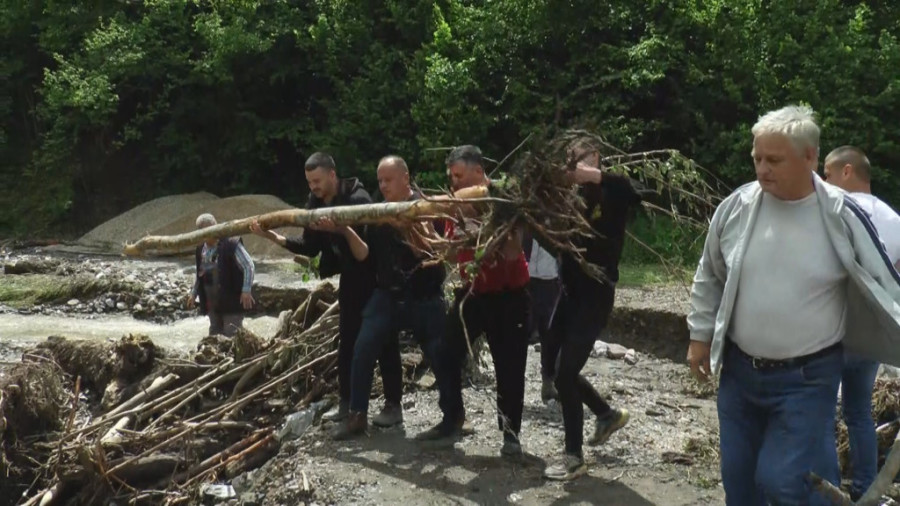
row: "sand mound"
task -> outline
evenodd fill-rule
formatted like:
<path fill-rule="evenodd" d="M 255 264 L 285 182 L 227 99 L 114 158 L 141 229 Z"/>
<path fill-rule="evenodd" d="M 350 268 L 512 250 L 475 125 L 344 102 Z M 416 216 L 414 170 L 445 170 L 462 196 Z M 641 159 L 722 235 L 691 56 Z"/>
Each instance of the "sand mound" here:
<path fill-rule="evenodd" d="M 142 204 L 98 226 L 79 239 L 79 243 L 89 247 L 106 249 L 112 251 L 120 251 L 123 243 L 135 241 L 146 235 L 174 235 L 194 230 L 196 217 L 203 213 L 212 213 L 221 222 L 286 209 L 293 207 L 273 195 L 244 195 L 220 199 L 211 193 L 200 193 L 166 196 Z M 251 255 L 255 257 L 290 257 L 291 253 L 267 240 L 248 234 L 243 237 L 244 243 Z M 287 228 L 278 231 L 286 236 L 300 234 L 301 228 Z"/>

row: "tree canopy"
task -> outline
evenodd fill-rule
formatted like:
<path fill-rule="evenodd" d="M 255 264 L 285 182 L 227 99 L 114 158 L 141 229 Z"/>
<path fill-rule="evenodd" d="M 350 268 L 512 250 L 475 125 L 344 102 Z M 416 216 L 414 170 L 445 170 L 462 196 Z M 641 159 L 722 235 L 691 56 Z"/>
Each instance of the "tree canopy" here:
<path fill-rule="evenodd" d="M 732 186 L 752 179 L 749 126 L 765 111 L 791 103 L 806 102 L 817 111 L 822 129 L 822 156 L 837 145 L 854 144 L 865 150 L 874 164 L 874 191 L 891 203 L 900 205 L 900 121 L 900 2 L 801 0 L 791 3 L 762 0 L 568 0 L 564 1 L 358 0 L 74 0 L 6 0 L 1 15 L 4 43 L 0 103 L 2 234 L 81 231 L 142 201 L 166 194 L 204 190 L 219 194 L 272 193 L 298 205 L 307 195 L 301 167 L 306 156 L 319 149 L 333 153 L 341 174 L 359 176 L 372 188 L 376 161 L 388 152 L 404 156 L 426 186 L 444 182 L 443 147 L 472 142 L 499 160 L 532 132 L 550 126 L 580 126 L 602 133 L 611 143 L 633 151 L 674 147 Z"/>

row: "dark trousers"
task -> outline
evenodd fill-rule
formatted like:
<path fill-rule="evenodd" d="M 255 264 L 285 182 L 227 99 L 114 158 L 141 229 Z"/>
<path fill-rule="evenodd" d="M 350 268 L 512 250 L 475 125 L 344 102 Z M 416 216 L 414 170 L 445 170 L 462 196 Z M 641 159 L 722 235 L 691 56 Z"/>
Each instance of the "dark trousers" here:
<path fill-rule="evenodd" d="M 444 422 L 454 422 L 465 416 L 462 398 L 462 365 L 467 353 L 466 334 L 474 342 L 482 333 L 486 336 L 495 370 L 497 385 L 498 427 L 507 438 L 517 437 L 520 431 L 524 400 L 525 378 L 531 302 L 525 287 L 515 290 L 483 294 L 470 294 L 462 307 L 462 320 L 460 316 L 460 304 L 465 297 L 466 289 L 457 290 L 452 308 L 448 315 L 447 349 L 446 356 L 450 377 L 448 410 L 444 410 Z"/>
<path fill-rule="evenodd" d="M 210 322 L 208 335 L 222 335 L 226 337 L 234 337 L 238 329 L 241 328 L 244 316 L 242 313 L 230 314 L 222 314 L 212 311 L 208 312 L 208 318 Z"/>
<path fill-rule="evenodd" d="M 565 286 L 550 329 L 550 343 L 547 352 L 557 357 L 555 381 L 563 414 L 566 453 L 582 456 L 584 415 L 583 404 L 599 417 L 608 413 L 611 408 L 592 385 L 580 373 L 588 359 L 598 336 L 607 323 L 614 301 L 614 288 L 592 283 L 589 289 L 568 291 Z"/>
<path fill-rule="evenodd" d="M 553 345 L 550 339 L 550 325 L 558 303 L 561 291 L 561 286 L 559 278 L 549 279 L 530 278 L 528 290 L 532 301 L 530 336 L 537 332 L 541 346 L 541 374 L 545 377 L 553 377 L 555 369 L 556 353 L 552 351 Z"/>
<path fill-rule="evenodd" d="M 363 309 L 370 298 L 367 294 L 361 294 L 349 289 L 344 296 L 344 291 L 339 292 L 340 305 L 339 326 L 338 373 L 339 393 L 341 402 L 349 402 L 351 395 L 351 379 L 354 350 L 363 322 Z M 383 348 L 377 358 L 380 368 L 384 393 L 386 401 L 397 404 L 401 401 L 403 384 L 401 359 L 398 338 L 385 340 Z"/>
<path fill-rule="evenodd" d="M 354 347 L 351 378 L 350 409 L 355 412 L 367 413 L 376 359 L 381 360 L 383 379 L 385 368 L 385 354 L 392 350 L 390 360 L 397 360 L 397 368 L 401 367 L 398 341 L 400 330 L 411 330 L 414 338 L 418 341 L 425 356 L 431 363 L 442 399 L 447 396 L 442 390 L 448 383 L 437 359 L 445 330 L 444 322 L 446 307 L 444 300 L 441 296 L 418 298 L 391 295 L 387 290 L 376 289 L 372 295 L 362 313 L 362 327 Z M 388 384 L 384 379 L 386 393 Z"/>

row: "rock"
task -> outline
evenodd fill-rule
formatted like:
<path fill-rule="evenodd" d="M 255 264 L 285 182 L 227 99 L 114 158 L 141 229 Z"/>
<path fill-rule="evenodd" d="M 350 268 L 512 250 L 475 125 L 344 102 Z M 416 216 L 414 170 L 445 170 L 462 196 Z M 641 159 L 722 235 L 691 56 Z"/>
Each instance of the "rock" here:
<path fill-rule="evenodd" d="M 136 282 L 137 280 L 136 276 L 133 274 L 128 274 L 124 279 L 125 282 L 132 283 Z"/>
<path fill-rule="evenodd" d="M 143 306 L 139 303 L 137 304 L 135 304 L 132 309 L 136 312 L 139 312 L 143 310 Z"/>
<path fill-rule="evenodd" d="M 631 365 L 635 365 L 637 361 L 637 357 L 636 353 L 634 349 L 629 349 L 624 357 L 624 361 L 628 364 Z"/>
<path fill-rule="evenodd" d="M 261 504 L 257 495 L 257 494 L 250 492 L 246 492 L 241 494 L 239 498 L 239 502 L 240 506 L 258 506 Z"/>
<path fill-rule="evenodd" d="M 127 305 L 123 302 L 119 302 L 115 304 L 115 308 L 118 310 L 123 311 L 127 309 Z"/>
<path fill-rule="evenodd" d="M 251 490 L 255 478 L 256 470 L 252 470 L 241 474 L 233 478 L 231 484 L 237 494 L 245 494 Z"/>
<path fill-rule="evenodd" d="M 628 349 L 621 345 L 613 343 L 610 343 L 607 352 L 607 357 L 611 359 L 620 359 L 624 358 L 628 351 Z"/>
<path fill-rule="evenodd" d="M 68 307 L 69 306 L 73 306 L 72 307 L 76 306 L 80 304 L 80 301 L 77 299 L 73 299 L 75 298 L 71 299 L 67 302 Z"/>
<path fill-rule="evenodd" d="M 95 275 L 95 279 L 103 279 L 106 275 L 106 273 L 104 272 L 100 272 Z"/>
<path fill-rule="evenodd" d="M 591 357 L 596 358 L 602 357 L 606 357 L 609 349 L 609 345 L 605 342 L 600 340 L 597 340 L 594 345 L 593 349 L 591 353 Z"/>
<path fill-rule="evenodd" d="M 152 290 L 155 286 L 156 284 L 154 280 L 150 280 L 146 282 L 145 282 L 143 286 L 143 289 L 147 291 Z"/>
<path fill-rule="evenodd" d="M 156 291 L 156 295 L 160 297 L 163 297 L 167 295 L 169 293 L 164 289 L 161 288 Z"/>
<path fill-rule="evenodd" d="M 106 298 L 108 299 L 105 299 L 104 303 L 107 308 L 112 309 L 117 306 L 116 305 L 115 302 L 110 298 Z"/>
<path fill-rule="evenodd" d="M 424 390 L 431 389 L 435 384 L 436 380 L 431 372 L 426 372 L 416 381 L 416 385 L 420 388 Z"/>

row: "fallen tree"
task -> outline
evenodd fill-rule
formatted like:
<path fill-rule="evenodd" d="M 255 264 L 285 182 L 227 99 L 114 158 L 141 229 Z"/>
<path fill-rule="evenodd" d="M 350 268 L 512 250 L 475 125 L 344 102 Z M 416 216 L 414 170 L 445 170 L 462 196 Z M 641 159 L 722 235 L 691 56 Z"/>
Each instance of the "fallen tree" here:
<path fill-rule="evenodd" d="M 280 211 L 234 220 L 174 236 L 148 236 L 125 246 L 124 253 L 130 256 L 162 254 L 189 250 L 205 240 L 243 235 L 250 232 L 250 224 L 256 219 L 264 230 L 293 226 L 305 227 L 322 219 L 328 219 L 339 225 L 384 224 L 400 222 L 412 223 L 448 216 L 452 209 L 463 204 L 476 204 L 488 201 L 486 187 L 474 187 L 456 193 L 452 199 L 433 200 L 429 199 L 348 206 L 339 206 L 309 210 L 305 209 L 296 209 Z"/>

